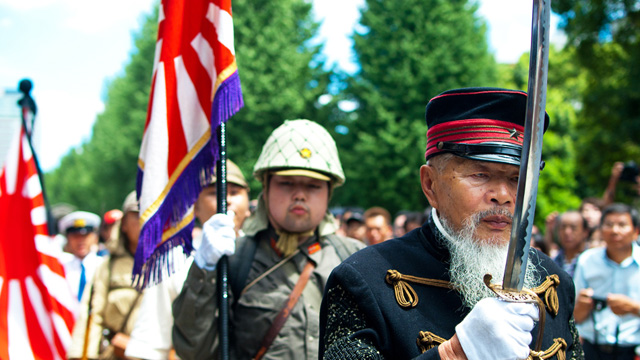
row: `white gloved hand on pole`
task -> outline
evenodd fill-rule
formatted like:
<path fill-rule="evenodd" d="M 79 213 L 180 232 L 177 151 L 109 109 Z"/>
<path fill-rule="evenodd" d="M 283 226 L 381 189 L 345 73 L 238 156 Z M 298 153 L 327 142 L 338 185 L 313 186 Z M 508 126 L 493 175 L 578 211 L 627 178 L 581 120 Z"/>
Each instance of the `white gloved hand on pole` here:
<path fill-rule="evenodd" d="M 203 236 L 201 245 L 197 250 L 194 257 L 194 261 L 199 268 L 207 270 L 213 271 L 220 258 L 225 255 L 230 256 L 235 253 L 235 245 L 236 237 L 234 219 L 234 215 L 231 210 L 228 215 L 219 213 L 214 215 L 204 223 L 202 228 Z"/>
<path fill-rule="evenodd" d="M 526 303 L 513 303 L 502 301 L 496 298 L 485 298 L 477 303 L 476 305 L 460 324 L 456 325 L 456 334 L 466 356 L 470 360 L 502 359 L 506 360 L 525 359 L 529 356 L 530 350 L 529 345 L 532 340 L 531 332 L 534 327 L 534 322 L 538 320 L 538 309 L 534 304 Z"/>

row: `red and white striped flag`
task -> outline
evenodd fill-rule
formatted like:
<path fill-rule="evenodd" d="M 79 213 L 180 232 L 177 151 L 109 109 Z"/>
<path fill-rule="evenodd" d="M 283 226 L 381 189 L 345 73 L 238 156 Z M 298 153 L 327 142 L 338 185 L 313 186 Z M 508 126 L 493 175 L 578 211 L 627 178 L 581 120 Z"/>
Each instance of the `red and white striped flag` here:
<path fill-rule="evenodd" d="M 74 322 L 78 305 L 77 300 L 73 297 L 66 281 L 63 268 L 57 258 L 61 250 L 48 234 L 46 213 L 42 188 L 37 169 L 35 158 L 23 127 L 12 144 L 0 176 L 0 359 L 64 359 L 67 348 L 71 341 L 71 332 Z"/>
<path fill-rule="evenodd" d="M 171 268 L 171 248 L 181 245 L 187 253 L 192 251 L 191 238 L 194 217 L 191 208 L 202 188 L 207 185 L 213 174 L 218 156 L 218 145 L 214 130 L 243 106 L 242 95 L 235 58 L 231 0 L 162 0 L 159 11 L 159 27 L 150 100 L 138 164 L 137 190 L 140 203 L 140 215 L 142 227 L 134 264 L 133 275 L 138 287 L 146 287 L 150 281 L 159 282 L 164 271 Z"/>

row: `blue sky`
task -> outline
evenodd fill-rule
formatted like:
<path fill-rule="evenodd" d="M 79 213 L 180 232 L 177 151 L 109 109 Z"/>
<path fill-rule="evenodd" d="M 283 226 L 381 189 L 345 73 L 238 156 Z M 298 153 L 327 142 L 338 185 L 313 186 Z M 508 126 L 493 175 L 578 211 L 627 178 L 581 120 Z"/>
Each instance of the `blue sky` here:
<path fill-rule="evenodd" d="M 132 34 L 139 29 L 144 14 L 151 12 L 153 0 L 113 0 L 100 2 L 83 0 L 0 0 L 0 95 L 7 89 L 15 90 L 20 79 L 28 77 L 34 82 L 33 96 L 39 107 L 37 122 L 39 159 L 43 170 L 48 171 L 58 166 L 60 158 L 71 149 L 88 140 L 97 114 L 102 111 L 106 83 L 121 73 L 132 49 Z M 532 1 L 514 0 L 480 0 L 480 15 L 486 17 L 489 27 L 489 44 L 499 62 L 513 62 L 529 48 L 531 9 Z M 351 58 L 351 43 L 349 36 L 359 17 L 359 9 L 365 0 L 313 0 L 315 17 L 323 21 L 319 37 L 326 42 L 324 50 L 329 60 L 335 62 L 344 70 L 351 71 L 355 68 Z M 558 31 L 552 31 L 552 42 L 563 42 L 563 35 Z M 554 17 L 551 22 L 555 25 L 558 20 Z"/>

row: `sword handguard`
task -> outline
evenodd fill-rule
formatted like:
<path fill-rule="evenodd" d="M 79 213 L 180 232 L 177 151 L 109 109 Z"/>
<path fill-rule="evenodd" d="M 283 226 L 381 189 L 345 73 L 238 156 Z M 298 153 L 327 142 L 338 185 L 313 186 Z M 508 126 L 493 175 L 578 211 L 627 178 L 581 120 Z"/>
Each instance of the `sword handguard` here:
<path fill-rule="evenodd" d="M 486 286 L 502 301 L 518 303 L 531 303 L 537 306 L 539 313 L 539 328 L 535 346 L 535 352 L 539 353 L 541 349 L 544 332 L 546 313 L 545 304 L 536 293 L 529 289 L 525 288 L 520 291 L 511 291 L 503 290 L 502 285 L 491 283 L 492 275 L 490 274 L 485 274 L 483 280 Z"/>

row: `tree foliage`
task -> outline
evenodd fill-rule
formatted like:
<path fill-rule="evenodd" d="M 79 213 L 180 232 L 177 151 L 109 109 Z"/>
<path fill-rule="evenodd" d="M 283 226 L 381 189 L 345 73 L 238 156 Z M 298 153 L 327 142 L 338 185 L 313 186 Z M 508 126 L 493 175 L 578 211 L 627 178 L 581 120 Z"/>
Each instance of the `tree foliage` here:
<path fill-rule="evenodd" d="M 562 24 L 569 40 L 567 47 L 575 50 L 577 63 L 586 74 L 586 86 L 579 99 L 581 106 L 578 118 L 577 135 L 579 139 L 576 145 L 577 157 L 580 168 L 575 174 L 581 186 L 580 196 L 599 196 L 605 188 L 614 161 L 640 160 L 640 109 L 637 105 L 640 101 L 640 69 L 637 65 L 640 61 L 640 9 L 638 1 L 618 0 L 557 0 L 552 3 L 554 11 L 560 14 L 563 20 Z M 629 199 L 618 198 L 618 202 Z"/>
<path fill-rule="evenodd" d="M 574 174 L 581 169 L 577 162 L 576 144 L 580 141 L 576 130 L 578 125 L 577 110 L 580 96 L 585 86 L 585 78 L 576 64 L 574 51 L 569 50 L 559 51 L 552 45 L 550 49 L 546 107 L 550 120 L 549 127 L 544 136 L 542 156 L 545 163 L 544 169 L 540 173 L 535 220 L 536 225 L 543 228 L 545 216 L 554 211 L 563 212 L 570 209 L 578 209 L 581 200 L 578 195 L 581 189 Z M 500 71 L 501 86 L 526 91 L 528 86 L 529 54 L 525 52 L 516 64 L 502 65 Z"/>
<path fill-rule="evenodd" d="M 311 17 L 311 3 L 301 0 L 260 1 L 234 0 L 233 5 L 236 50 L 239 73 L 241 79 L 245 106 L 227 122 L 229 157 L 243 169 L 248 178 L 269 134 L 286 119 L 305 118 L 323 123 L 322 108 L 317 103 L 318 98 L 327 91 L 329 83 L 329 74 L 322 69 L 323 63 L 319 57 L 320 45 L 313 45 L 310 41 L 317 31 L 318 25 Z M 252 188 L 255 197 L 260 186 L 254 180 Z"/>
<path fill-rule="evenodd" d="M 403 209 L 422 210 L 427 204 L 420 187 L 419 168 L 424 162 L 426 125 L 424 119 L 424 109 L 430 98 L 447 89 L 462 87 L 494 85 L 496 80 L 495 62 L 489 52 L 485 36 L 486 28 L 483 20 L 476 15 L 477 5 L 468 1 L 410 0 L 396 2 L 368 0 L 362 13 L 360 30 L 354 35 L 355 50 L 361 69 L 354 77 L 348 80 L 344 97 L 359 106 L 354 112 L 338 120 L 349 132 L 337 137 L 347 177 L 346 187 L 338 193 L 336 200 L 343 204 L 358 204 L 364 207 L 379 205 L 393 212 Z"/>

